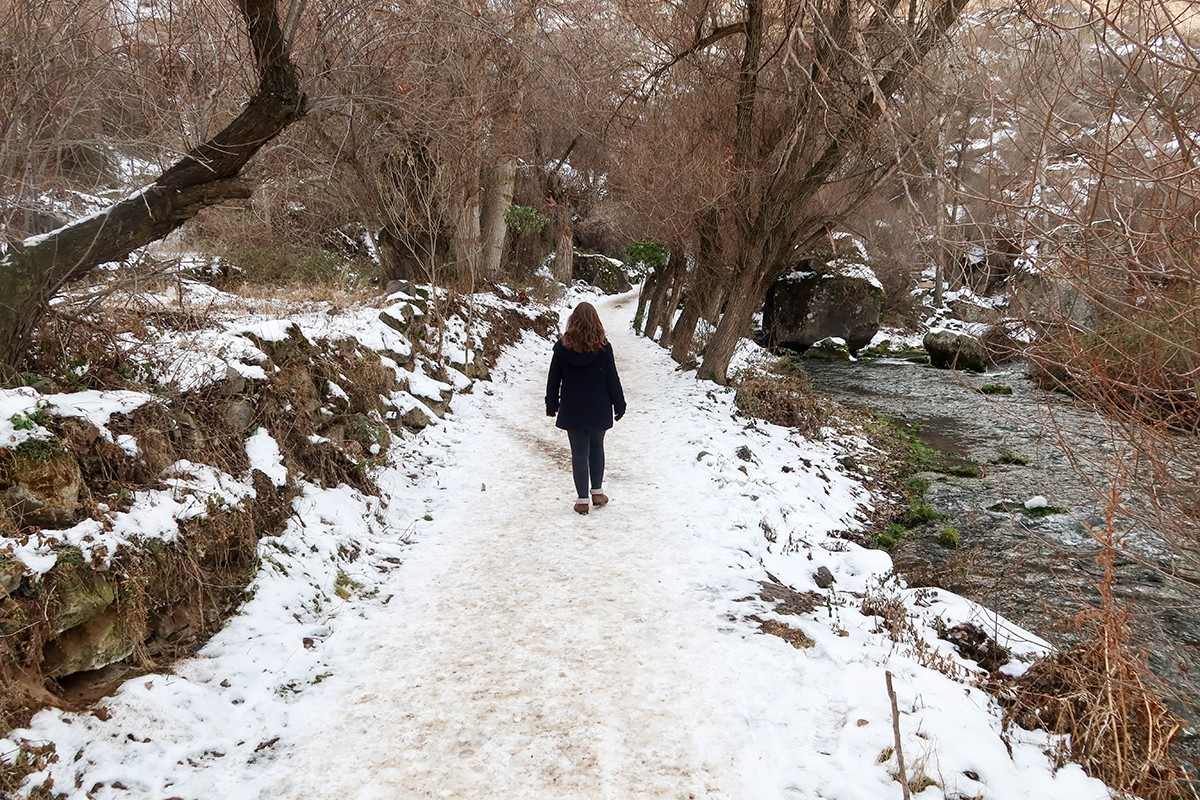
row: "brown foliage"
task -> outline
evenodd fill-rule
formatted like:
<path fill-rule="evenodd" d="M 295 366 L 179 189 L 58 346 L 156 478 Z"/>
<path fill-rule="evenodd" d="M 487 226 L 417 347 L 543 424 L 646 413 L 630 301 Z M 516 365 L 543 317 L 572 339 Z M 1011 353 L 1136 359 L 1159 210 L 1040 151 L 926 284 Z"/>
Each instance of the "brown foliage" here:
<path fill-rule="evenodd" d="M 827 423 L 832 412 L 831 402 L 815 395 L 812 391 L 806 375 L 801 372 L 794 372 L 786 375 L 774 374 L 758 374 L 742 377 L 736 383 L 735 404 L 744 414 L 781 426 L 793 428 L 806 435 L 814 435 Z"/>

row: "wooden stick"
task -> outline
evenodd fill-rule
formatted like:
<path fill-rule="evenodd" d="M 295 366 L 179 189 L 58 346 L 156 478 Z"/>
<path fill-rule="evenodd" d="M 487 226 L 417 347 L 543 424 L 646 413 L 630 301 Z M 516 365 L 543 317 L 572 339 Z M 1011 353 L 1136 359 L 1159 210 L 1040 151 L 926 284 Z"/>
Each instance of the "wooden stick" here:
<path fill-rule="evenodd" d="M 891 671 L 885 671 L 886 686 L 891 705 L 893 729 L 898 768 L 898 775 L 902 788 L 904 800 L 910 800 L 910 791 L 907 779 L 904 759 L 902 750 L 899 721 L 899 715 L 896 695 L 893 688 L 892 675 Z"/>

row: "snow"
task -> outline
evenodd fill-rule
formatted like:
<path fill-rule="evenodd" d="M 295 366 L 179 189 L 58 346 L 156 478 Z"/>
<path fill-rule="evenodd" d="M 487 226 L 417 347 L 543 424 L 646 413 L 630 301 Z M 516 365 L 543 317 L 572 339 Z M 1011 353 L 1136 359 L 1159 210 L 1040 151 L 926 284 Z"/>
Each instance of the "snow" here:
<path fill-rule="evenodd" d="M 99 391 L 95 390 L 57 394 L 43 394 L 28 386 L 14 389 L 0 389 L 0 447 L 12 448 L 30 439 L 48 439 L 51 432 L 36 422 L 39 415 L 81 418 L 96 426 L 107 441 L 115 441 L 107 426 L 114 415 L 127 414 L 150 402 L 159 402 L 154 396 L 146 393 L 122 390 Z"/>
<path fill-rule="evenodd" d="M 904 330 L 900 328 L 883 327 L 878 330 L 865 349 L 871 351 L 885 345 L 892 350 L 911 350 L 921 348 L 923 341 L 923 333 Z"/>
<path fill-rule="evenodd" d="M 248 438 L 245 445 L 251 470 L 257 470 L 261 472 L 277 487 L 286 485 L 288 481 L 288 471 L 282 462 L 281 453 L 278 444 L 266 429 L 260 427 L 253 435 Z"/>
<path fill-rule="evenodd" d="M 858 527 L 875 498 L 837 459 L 867 446 L 860 438 L 826 430 L 818 441 L 736 413 L 731 392 L 676 370 L 666 351 L 629 330 L 635 299 L 628 295 L 596 301 L 615 349 L 630 409 L 608 436 L 607 508 L 574 515 L 566 438 L 540 410 L 551 343 L 528 336 L 501 358 L 495 381 L 455 398 L 455 415 L 415 436 L 396 438 L 374 476 L 383 498 L 302 483 L 285 531 L 260 543 L 262 564 L 241 611 L 195 655 L 166 672 L 135 677 L 104 701 L 105 714 L 47 709 L 9 740 L 53 741 L 61 757 L 25 786 L 50 778 L 66 797 L 422 798 L 899 798 L 885 669 L 895 676 L 904 751 L 910 776 L 921 770 L 937 782 L 921 798 L 1107 798 L 1110 792 L 1073 765 L 1056 771 L 1046 754 L 1056 739 L 1015 728 L 1002 737 L 997 704 L 970 679 L 980 669 L 935 636 L 934 621 L 975 621 L 1024 659 L 1045 651 L 1045 643 L 972 602 L 943 591 L 907 588 L 890 576 L 890 558 L 839 536 Z M 247 497 L 248 483 L 195 465 L 179 464 L 171 470 L 180 498 Z M 823 603 L 808 615 L 783 615 L 758 597 L 761 580 L 819 593 Z M 871 597 L 901 601 L 909 632 L 895 641 L 862 605 Z M 251 465 L 270 476 L 282 470 L 273 441 L 260 430 L 246 442 Z M 801 629 L 814 645 L 799 649 L 759 631 L 751 615 Z M 824 565 L 837 582 L 819 591 L 812 575 Z M 929 666 L 940 660 L 959 680 Z"/>
<path fill-rule="evenodd" d="M 1031 510 L 1040 509 L 1048 507 L 1049 504 L 1047 498 L 1041 495 L 1036 495 L 1024 501 L 1024 508 Z"/>

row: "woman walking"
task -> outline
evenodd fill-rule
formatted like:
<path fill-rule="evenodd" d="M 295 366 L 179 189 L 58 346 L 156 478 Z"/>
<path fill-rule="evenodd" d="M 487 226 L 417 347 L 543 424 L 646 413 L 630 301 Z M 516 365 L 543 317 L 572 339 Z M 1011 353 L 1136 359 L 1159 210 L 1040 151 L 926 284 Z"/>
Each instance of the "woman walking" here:
<path fill-rule="evenodd" d="M 614 353 L 593 304 L 583 302 L 575 308 L 568 320 L 566 331 L 554 347 L 549 372 L 546 397 L 547 416 L 557 416 L 556 426 L 567 431 L 572 453 L 572 468 L 576 491 L 574 510 L 581 515 L 589 513 L 589 501 L 597 507 L 605 505 L 609 499 L 602 486 L 605 465 L 604 434 L 626 412 L 626 405 L 615 363 Z"/>

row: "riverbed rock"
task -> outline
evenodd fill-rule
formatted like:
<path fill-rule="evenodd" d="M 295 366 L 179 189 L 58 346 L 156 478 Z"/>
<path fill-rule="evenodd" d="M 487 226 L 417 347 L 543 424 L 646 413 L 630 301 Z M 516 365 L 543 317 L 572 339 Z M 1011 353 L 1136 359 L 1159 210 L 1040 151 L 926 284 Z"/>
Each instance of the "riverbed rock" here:
<path fill-rule="evenodd" d="M 41 443 L 27 452 L 0 448 L 0 505 L 6 507 L 20 525 L 47 528 L 60 528 L 72 525 L 82 483 L 82 475 L 76 456 L 49 443 Z"/>
<path fill-rule="evenodd" d="M 803 355 L 807 358 L 814 358 L 826 360 L 844 361 L 852 358 L 849 348 L 845 340 L 837 337 L 828 337 L 813 344 Z"/>
<path fill-rule="evenodd" d="M 817 586 L 822 589 L 827 589 L 833 585 L 836 581 L 835 577 L 827 567 L 821 565 L 813 575 L 813 579 Z"/>
<path fill-rule="evenodd" d="M 607 294 L 619 294 L 630 290 L 632 285 L 624 265 L 619 261 L 600 254 L 590 254 L 576 252 L 573 257 L 572 266 L 573 280 L 581 280 L 600 289 Z"/>
<path fill-rule="evenodd" d="M 823 339 L 834 337 L 844 340 L 850 353 L 856 353 L 870 342 L 879 329 L 881 308 L 884 295 L 882 287 L 869 273 L 847 274 L 799 270 L 780 279 L 769 290 L 763 312 L 763 333 L 768 346 L 783 347 L 802 352 Z"/>
<path fill-rule="evenodd" d="M 985 373 L 987 364 L 984 350 L 978 339 L 966 334 L 945 330 L 936 330 L 926 334 L 923 340 L 923 345 L 929 355 L 930 363 L 936 368 L 965 370 Z"/>

